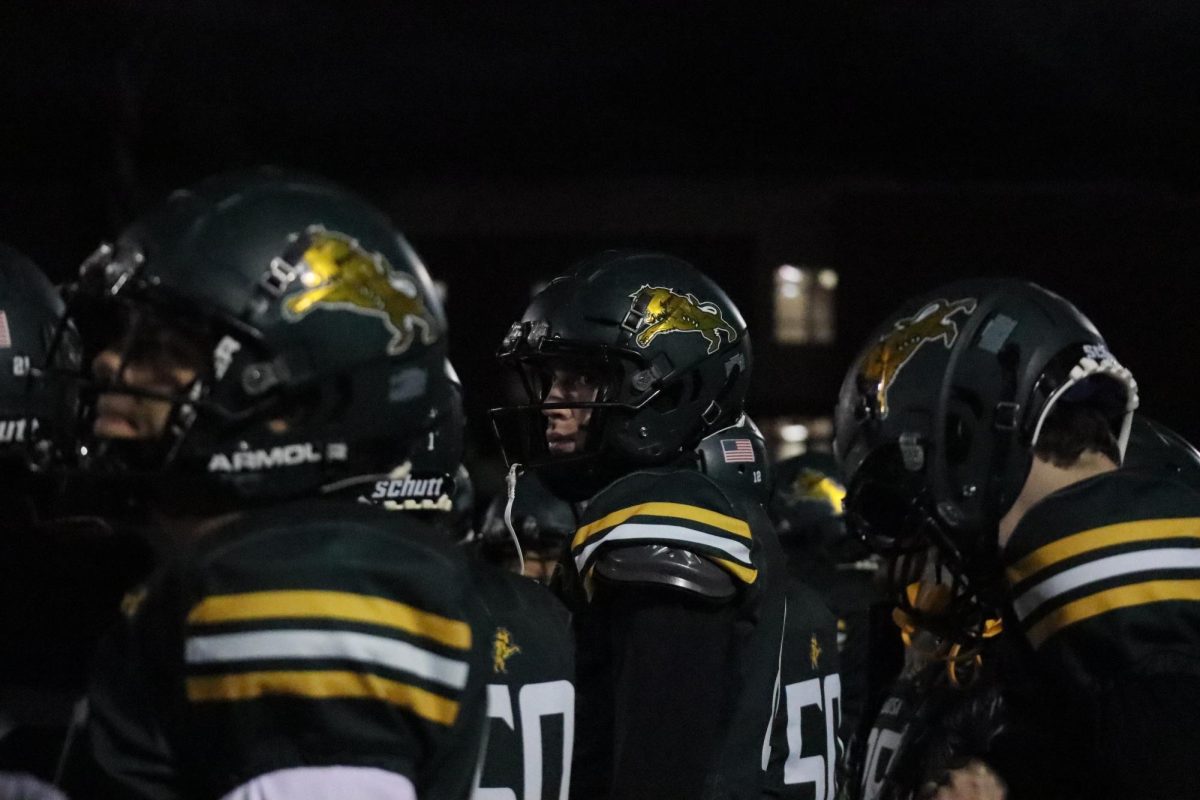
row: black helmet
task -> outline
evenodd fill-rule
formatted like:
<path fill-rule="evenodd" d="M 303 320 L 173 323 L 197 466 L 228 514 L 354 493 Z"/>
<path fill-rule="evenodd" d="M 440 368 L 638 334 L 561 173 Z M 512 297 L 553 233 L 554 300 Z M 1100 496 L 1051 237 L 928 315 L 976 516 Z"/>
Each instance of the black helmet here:
<path fill-rule="evenodd" d="M 723 291 L 688 263 L 663 253 L 610 250 L 579 263 L 570 274 L 555 279 L 535 298 L 519 322 L 514 323 L 500 347 L 499 358 L 519 373 L 525 396 L 521 403 L 491 412 L 507 461 L 537 468 L 555 463 L 543 476 L 557 494 L 572 499 L 585 498 L 616 477 L 638 467 L 669 463 L 695 447 L 708 434 L 733 423 L 740 416 L 749 380 L 752 353 L 744 319 Z M 590 408 L 588 439 L 581 453 L 552 459 L 546 440 L 547 410 Z M 558 363 L 594 374 L 600 388 L 594 402 L 547 403 L 551 376 Z"/>
<path fill-rule="evenodd" d="M 695 449 L 698 470 L 720 483 L 748 491 L 752 497 L 765 507 L 770 500 L 771 468 L 770 460 L 765 440 L 759 428 L 747 415 L 743 414 L 735 423 L 712 433 L 702 439 Z"/>
<path fill-rule="evenodd" d="M 1200 489 L 1200 452 L 1178 433 L 1162 424 L 1151 420 L 1138 413 L 1134 418 L 1127 449 L 1122 464 L 1123 468 L 1143 471 L 1178 480 L 1196 489 Z"/>
<path fill-rule="evenodd" d="M 511 512 L 511 522 L 522 550 L 553 554 L 561 554 L 575 532 L 578 525 L 574 511 L 570 504 L 552 494 L 534 472 L 524 472 L 517 478 L 516 489 Z M 516 556 L 511 534 L 505 522 L 507 494 L 503 492 L 494 497 L 489 504 L 475 539 L 484 557 L 490 561 L 496 562 Z"/>
<path fill-rule="evenodd" d="M 455 377 L 447 359 L 445 318 L 420 259 L 382 213 L 349 191 L 322 180 L 267 169 L 213 178 L 174 195 L 84 262 L 67 311 L 78 320 L 91 356 L 112 343 L 115 324 L 123 325 L 123 361 L 139 339 L 164 328 L 186 330 L 210 355 L 193 384 L 169 397 L 173 410 L 167 432 L 150 456 L 117 440 L 90 444 L 104 456 L 94 462 L 200 478 L 202 485 L 239 499 L 282 497 L 345 489 L 353 492 L 407 461 L 415 473 L 452 474 L 461 459 L 462 422 Z M 155 396 L 122 382 L 123 365 L 111 385 L 96 389 Z"/>
<path fill-rule="evenodd" d="M 57 292 L 43 273 L 32 260 L 6 245 L 0 244 L 0 461 L 20 467 L 43 467 L 64 437 L 69 435 L 73 412 L 73 396 L 70 385 L 60 379 L 63 371 L 77 367 L 79 359 L 78 340 L 71 329 L 64 328 L 56 345 L 55 340 L 63 305 Z"/>
<path fill-rule="evenodd" d="M 870 338 L 842 384 L 836 415 L 836 453 L 846 478 L 848 522 L 880 544 L 917 551 L 935 543 L 950 566 L 965 574 L 994 575 L 997 523 L 1016 499 L 1031 466 L 1033 450 L 1046 417 L 1058 402 L 1082 402 L 1103 409 L 1123 453 L 1138 394 L 1130 373 L 1114 359 L 1095 327 L 1068 301 L 1034 284 L 1013 279 L 956 282 L 905 302 Z"/>
<path fill-rule="evenodd" d="M 774 465 L 772 487 L 770 492 L 769 511 L 781 541 L 786 546 L 807 546 L 832 547 L 842 541 L 845 528 L 843 521 L 843 506 L 846 492 L 834 459 L 829 453 L 809 452 L 780 461 Z"/>

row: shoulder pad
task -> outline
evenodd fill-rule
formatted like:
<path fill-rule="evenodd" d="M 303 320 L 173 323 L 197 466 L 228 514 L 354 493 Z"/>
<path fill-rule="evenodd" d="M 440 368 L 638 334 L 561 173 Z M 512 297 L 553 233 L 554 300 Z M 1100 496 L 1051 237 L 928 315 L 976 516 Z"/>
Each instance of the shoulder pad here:
<path fill-rule="evenodd" d="M 587 578 L 599 558 L 614 550 L 649 545 L 689 552 L 706 560 L 723 570 L 740 583 L 751 584 L 757 580 L 759 549 L 755 544 L 747 512 L 736 504 L 711 479 L 692 471 L 635 473 L 613 484 L 593 500 L 571 542 L 571 556 L 580 575 Z"/>
<path fill-rule="evenodd" d="M 716 600 L 727 600 L 736 593 L 733 576 L 709 560 L 686 549 L 653 544 L 610 549 L 598 558 L 595 565 L 596 574 L 609 581 L 657 585 L 676 588 Z"/>

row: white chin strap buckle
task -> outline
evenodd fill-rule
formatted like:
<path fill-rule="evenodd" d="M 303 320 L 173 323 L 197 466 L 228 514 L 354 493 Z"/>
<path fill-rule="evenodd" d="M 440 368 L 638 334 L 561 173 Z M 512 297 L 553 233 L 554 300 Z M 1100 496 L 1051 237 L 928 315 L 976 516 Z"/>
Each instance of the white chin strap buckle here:
<path fill-rule="evenodd" d="M 512 511 L 516 495 L 517 481 L 523 466 L 518 463 L 513 463 L 506 476 L 506 492 L 507 500 L 504 513 L 504 521 L 512 542 L 514 544 L 520 565 L 520 574 L 525 575 L 525 561 L 522 547 L 512 522 Z"/>

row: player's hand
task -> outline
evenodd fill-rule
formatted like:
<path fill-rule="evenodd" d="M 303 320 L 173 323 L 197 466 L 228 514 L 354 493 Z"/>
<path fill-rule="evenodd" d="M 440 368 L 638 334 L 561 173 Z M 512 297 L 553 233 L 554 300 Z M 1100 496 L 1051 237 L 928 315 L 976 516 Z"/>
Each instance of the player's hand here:
<path fill-rule="evenodd" d="M 943 779 L 936 784 L 930 783 L 923 787 L 918 796 L 923 800 L 1007 800 L 1007 791 L 1004 782 L 993 770 L 980 760 L 973 759 L 963 767 L 949 771 Z"/>

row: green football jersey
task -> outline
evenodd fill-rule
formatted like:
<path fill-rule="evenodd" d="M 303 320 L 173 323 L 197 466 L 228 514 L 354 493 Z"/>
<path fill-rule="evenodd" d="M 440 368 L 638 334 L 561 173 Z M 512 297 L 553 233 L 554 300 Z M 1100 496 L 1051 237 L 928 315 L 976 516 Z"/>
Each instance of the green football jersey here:
<path fill-rule="evenodd" d="M 1191 795 L 1200 783 L 1200 734 L 1195 723 L 1200 716 L 1200 495 L 1179 481 L 1124 468 L 1092 478 L 1058 491 L 1031 508 L 1019 523 L 1003 552 L 1013 611 L 1043 680 L 1069 703 L 1074 736 L 1087 744 L 1079 773 L 1086 797 L 1172 798 Z"/>
<path fill-rule="evenodd" d="M 384 785 L 398 797 L 463 798 L 470 792 L 484 727 L 492 632 L 465 560 L 443 537 L 412 520 L 371 507 L 328 501 L 314 501 L 262 508 L 241 516 L 201 540 L 195 550 L 162 570 L 143 597 L 127 604 L 128 622 L 108 644 L 90 696 L 91 717 L 85 734 L 92 768 L 79 795 L 148 798 L 258 796 L 255 791 L 300 792 L 315 779 L 343 781 L 349 794 Z"/>
<path fill-rule="evenodd" d="M 589 502 L 564 562 L 578 641 L 578 730 L 572 795 L 582 797 L 682 797 L 759 798 L 764 793 L 784 629 L 786 571 L 774 530 L 760 505 L 751 496 L 691 470 L 661 469 L 633 473 L 613 483 Z M 605 560 L 631 553 L 637 547 L 648 555 L 642 569 L 659 571 L 655 574 L 606 575 Z"/>
<path fill-rule="evenodd" d="M 1025 800 L 1065 800 L 1092 796 L 1080 778 L 1090 742 L 1080 729 L 1079 721 L 1033 668 L 1020 632 L 1005 630 L 982 641 L 974 656 L 951 670 L 944 655 L 921 666 L 908 668 L 896 679 L 868 734 L 851 749 L 845 797 L 861 800 L 900 800 L 928 795 L 947 779 L 947 772 L 977 759 L 998 775 L 1008 788 L 1008 796 Z"/>
<path fill-rule="evenodd" d="M 532 799 L 567 800 L 575 729 L 574 648 L 568 611 L 550 591 L 535 581 L 480 562 L 471 563 L 476 586 L 488 618 L 490 660 L 486 670 L 489 725 L 472 796 L 476 800 L 518 800 Z"/>
<path fill-rule="evenodd" d="M 923 712 L 927 716 L 931 710 L 930 696 L 944 671 L 944 665 L 937 664 L 916 673 L 899 676 L 875 718 L 868 736 L 854 755 L 855 759 L 851 766 L 849 779 L 852 783 L 849 795 L 860 800 L 901 800 L 913 789 L 912 780 L 902 766 L 903 756 L 910 755 L 911 747 L 906 748 L 906 738 L 912 742 L 914 724 L 919 725 Z"/>
<path fill-rule="evenodd" d="M 1004 550 L 1005 572 L 1011 591 L 1012 607 L 1024 633 L 1046 672 L 1082 691 L 1101 691 L 1139 671 L 1176 667 L 1156 662 L 1171 660 L 1179 670 L 1200 672 L 1200 495 L 1181 483 L 1134 470 L 1118 470 L 1069 486 L 1034 505 L 1021 520 Z"/>
<path fill-rule="evenodd" d="M 842 692 L 839 668 L 837 619 L 814 590 L 795 578 L 789 578 L 786 599 L 786 627 L 781 650 L 777 708 L 771 742 L 763 756 L 768 767 L 767 794 L 793 800 L 833 800 L 837 790 L 842 749 L 838 734 L 842 720 Z"/>

